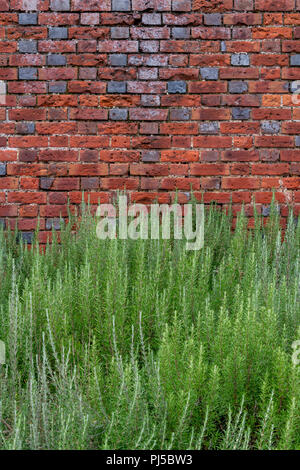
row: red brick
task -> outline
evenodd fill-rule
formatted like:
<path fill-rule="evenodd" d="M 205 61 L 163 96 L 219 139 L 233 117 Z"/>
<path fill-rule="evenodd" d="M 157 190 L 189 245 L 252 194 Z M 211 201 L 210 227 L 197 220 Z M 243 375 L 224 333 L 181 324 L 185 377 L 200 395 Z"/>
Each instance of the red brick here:
<path fill-rule="evenodd" d="M 19 191 L 21 192 L 8 192 L 7 197 L 7 202 L 10 203 L 16 203 L 33 204 L 31 203 L 40 204 L 44 204 L 46 203 L 47 195 L 46 193 L 38 192 L 23 192 Z"/>
<path fill-rule="evenodd" d="M 230 137 L 216 136 L 199 136 L 194 138 L 194 147 L 205 148 L 222 148 L 231 147 L 232 143 L 232 138 Z"/>
<path fill-rule="evenodd" d="M 260 188 L 260 182 L 259 178 L 243 177 L 224 177 L 222 180 L 222 189 L 256 189 Z"/>
<path fill-rule="evenodd" d="M 199 154 L 197 151 L 187 150 L 162 150 L 161 155 L 161 161 L 164 162 L 194 162 L 199 160 Z"/>
<path fill-rule="evenodd" d="M 269 38 L 291 39 L 293 31 L 292 28 L 286 27 L 277 27 L 279 28 L 271 27 L 258 27 L 252 29 L 253 39 L 271 39 Z"/>
<path fill-rule="evenodd" d="M 285 164 L 283 163 L 279 164 L 273 163 L 275 164 L 253 164 L 252 167 L 252 174 L 255 175 L 280 175 L 289 174 L 289 164 Z"/>
<path fill-rule="evenodd" d="M 221 157 L 223 161 L 236 161 L 238 162 L 242 161 L 258 161 L 259 159 L 259 154 L 257 151 L 251 150 L 252 151 L 244 150 L 231 150 L 223 152 Z"/>
<path fill-rule="evenodd" d="M 300 68 L 290 66 L 290 54 L 300 53 L 300 0 L 288 0 L 131 0 L 132 12 L 111 12 L 111 0 L 72 0 L 70 11 L 54 12 L 49 7 L 49 1 L 39 2 L 38 25 L 18 25 L 18 13 L 24 10 L 22 0 L 0 0 L 0 80 L 6 81 L 7 93 L 0 104 L 0 162 L 7 163 L 0 181 L 0 216 L 8 218 L 8 223 L 14 226 L 19 216 L 19 229 L 34 230 L 40 215 L 42 232 L 39 238 L 44 244 L 51 233 L 45 231 L 45 218 L 67 216 L 67 204 L 69 199 L 73 213 L 83 196 L 95 210 L 99 200 L 109 202 L 116 190 L 127 188 L 135 202 L 172 202 L 176 195 L 183 204 L 187 199 L 186 192 L 193 188 L 198 199 L 228 206 L 232 197 L 234 218 L 244 205 L 251 227 L 254 223 L 252 195 L 257 197 L 258 205 L 271 202 L 273 188 L 277 188 L 276 199 L 284 205 L 288 194 L 300 209 L 300 151 L 296 146 L 295 137 L 299 135 L 300 107 L 290 90 L 290 82 L 300 80 Z M 280 125 L 280 135 L 265 135 L 261 130 L 261 121 L 276 120 Z M 38 80 L 19 80 L 18 67 L 35 67 L 38 73 Z M 250 67 L 231 66 L 231 56 L 236 53 L 247 53 L 250 59 Z M 248 91 L 240 94 L 229 93 L 229 80 L 244 80 L 248 86 Z M 202 80 L 200 70 L 203 66 L 219 68 L 219 80 Z M 169 94 L 168 85 L 169 80 L 185 81 L 187 93 Z M 48 27 L 65 27 L 68 33 L 66 39 L 49 39 Z M 249 120 L 232 120 L 233 107 L 250 109 Z M 21 53 L 19 40 L 36 41 L 37 52 Z M 207 26 L 204 13 L 221 13 L 222 24 Z M 109 81 L 124 82 L 122 93 L 106 93 Z M 60 54 L 65 65 L 48 66 L 47 54 Z M 217 123 L 218 129 L 215 135 L 203 133 L 203 121 Z M 161 12 L 161 21 L 145 24 L 143 13 L 150 14 Z M 117 122 L 111 119 L 113 108 L 127 109 Z M 124 37 L 115 40 L 111 27 L 123 27 Z M 27 122 L 33 123 L 32 132 L 27 134 Z M 282 210 L 282 216 L 287 218 L 287 210 Z"/>
<path fill-rule="evenodd" d="M 191 175 L 200 176 L 205 176 L 224 175 L 228 175 L 229 173 L 229 166 L 225 164 L 215 164 L 193 163 L 195 164 L 191 164 L 191 168 L 190 169 Z"/>
<path fill-rule="evenodd" d="M 69 166 L 69 175 L 72 176 L 103 176 L 108 175 L 108 165 L 103 163 L 101 164 L 73 164 Z"/>
<path fill-rule="evenodd" d="M 294 145 L 294 140 L 292 137 L 284 136 L 256 136 L 255 139 L 255 145 L 258 147 L 281 147 L 279 148 L 286 147 L 293 147 Z"/>
<path fill-rule="evenodd" d="M 294 9 L 295 5 L 295 0 L 275 0 L 277 1 L 271 0 L 255 0 L 255 7 L 257 10 L 268 11 L 289 11 Z"/>

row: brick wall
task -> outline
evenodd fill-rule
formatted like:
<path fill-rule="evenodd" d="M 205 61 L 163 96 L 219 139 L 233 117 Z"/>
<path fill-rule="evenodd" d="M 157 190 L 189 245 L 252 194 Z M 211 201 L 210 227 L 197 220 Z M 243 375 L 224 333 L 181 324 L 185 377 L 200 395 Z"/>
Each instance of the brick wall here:
<path fill-rule="evenodd" d="M 109 201 L 116 190 L 127 189 L 132 201 L 150 202 L 157 198 L 161 202 L 170 202 L 178 189 L 180 202 L 189 199 L 191 186 L 199 199 L 227 204 L 232 200 L 236 213 L 244 202 L 248 215 L 254 214 L 251 198 L 254 193 L 259 210 L 266 216 L 274 187 L 282 216 L 286 217 L 288 201 L 299 211 L 300 201 L 300 109 L 295 92 L 300 75 L 300 0 L 0 0 L 0 184 L 0 219 L 2 223 L 18 224 L 28 242 L 40 216 L 41 242 L 45 240 L 60 214 L 66 218 L 68 198 L 72 207 L 80 203 L 83 189 L 93 205 Z"/>

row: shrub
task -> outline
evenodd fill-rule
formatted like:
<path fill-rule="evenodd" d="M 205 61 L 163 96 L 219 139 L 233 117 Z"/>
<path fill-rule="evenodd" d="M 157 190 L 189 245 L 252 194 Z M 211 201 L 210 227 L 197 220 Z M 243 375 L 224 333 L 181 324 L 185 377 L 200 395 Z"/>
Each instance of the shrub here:
<path fill-rule="evenodd" d="M 42 255 L 36 242 L 30 251 L 20 242 L 17 233 L 0 233 L 0 337 L 7 345 L 6 365 L 0 365 L 0 449 L 300 449 L 300 367 L 292 363 L 292 342 L 299 339 L 300 295 L 300 224 L 296 227 L 291 213 L 283 242 L 277 214 L 274 210 L 266 227 L 257 215 L 255 230 L 248 231 L 243 213 L 239 216 L 235 230 L 231 231 L 231 216 L 212 207 L 206 214 L 204 248 L 198 251 L 186 251 L 181 240 L 98 240 L 95 234 L 96 222 L 87 207 L 78 223 L 76 235 L 72 230 L 74 219 L 62 231 L 60 244 L 54 241 Z"/>

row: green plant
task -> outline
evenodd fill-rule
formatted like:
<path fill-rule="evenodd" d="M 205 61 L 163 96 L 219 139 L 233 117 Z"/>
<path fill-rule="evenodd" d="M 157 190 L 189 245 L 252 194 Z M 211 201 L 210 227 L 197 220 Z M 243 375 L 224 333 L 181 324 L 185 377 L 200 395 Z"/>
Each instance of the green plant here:
<path fill-rule="evenodd" d="M 298 339 L 300 312 L 300 224 L 296 227 L 291 212 L 283 242 L 277 212 L 273 211 L 266 227 L 257 215 L 255 230 L 247 230 L 246 216 L 240 213 L 235 230 L 231 230 L 232 217 L 214 207 L 206 212 L 204 249 L 186 252 L 184 240 L 97 240 L 96 222 L 86 207 L 77 223 L 77 233 L 72 232 L 73 219 L 61 231 L 61 245 L 54 241 L 41 255 L 37 242 L 30 251 L 18 240 L 17 233 L 0 232 L 0 339 L 6 343 L 7 352 L 6 365 L 0 365 L 0 449 L 300 449 L 300 367 L 293 365 L 291 343 Z"/>

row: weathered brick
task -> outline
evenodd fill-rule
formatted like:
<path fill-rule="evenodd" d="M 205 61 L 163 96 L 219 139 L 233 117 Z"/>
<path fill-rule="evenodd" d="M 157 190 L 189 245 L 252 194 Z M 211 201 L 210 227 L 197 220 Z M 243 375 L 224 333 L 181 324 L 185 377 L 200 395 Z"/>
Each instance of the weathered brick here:
<path fill-rule="evenodd" d="M 204 23 L 205 25 L 214 26 L 218 26 L 222 24 L 222 15 L 219 13 L 207 13 L 209 14 L 204 14 Z"/>
<path fill-rule="evenodd" d="M 145 162 L 158 162 L 160 158 L 159 152 L 155 150 L 146 150 L 142 152 L 142 161 Z"/>
<path fill-rule="evenodd" d="M 246 120 L 250 118 L 250 109 L 244 108 L 233 108 L 232 111 L 232 118 L 238 120 Z"/>
<path fill-rule="evenodd" d="M 254 0 L 234 0 L 234 9 L 239 10 L 244 10 L 246 11 L 253 10 L 254 6 Z"/>
<path fill-rule="evenodd" d="M 121 120 L 126 120 L 128 116 L 128 110 L 123 108 L 115 108 L 109 111 L 109 118 L 112 120 L 118 121 Z"/>
<path fill-rule="evenodd" d="M 189 39 L 190 37 L 190 28 L 186 27 L 173 27 L 172 30 L 172 37 L 175 39 Z"/>
<path fill-rule="evenodd" d="M 84 25 L 95 25 L 99 24 L 100 20 L 100 16 L 99 13 L 82 13 L 81 16 L 81 24 Z"/>
<path fill-rule="evenodd" d="M 216 122 L 202 122 L 204 123 L 200 123 L 200 133 L 207 134 L 218 134 L 219 130 L 219 124 Z"/>
<path fill-rule="evenodd" d="M 70 9 L 70 0 L 51 0 L 50 2 L 50 6 L 51 10 L 56 11 L 69 11 Z"/>
<path fill-rule="evenodd" d="M 46 226 L 45 224 L 46 230 L 52 230 L 52 229 L 56 230 L 60 230 L 63 223 L 63 219 L 57 218 L 58 217 L 54 218 L 47 218 L 46 221 Z"/>
<path fill-rule="evenodd" d="M 263 121 L 261 124 L 261 128 L 263 133 L 270 134 L 278 134 L 280 131 L 280 123 L 277 121 Z"/>
<path fill-rule="evenodd" d="M 112 11 L 118 11 L 123 12 L 130 11 L 131 7 L 131 3 L 130 0 L 112 0 Z"/>
<path fill-rule="evenodd" d="M 157 95 L 142 95 L 141 98 L 141 105 L 144 106 L 149 107 L 147 106 L 153 107 L 151 106 L 155 107 L 160 106 L 160 97 Z"/>
<path fill-rule="evenodd" d="M 236 66 L 249 66 L 250 64 L 250 60 L 248 54 L 242 53 L 236 53 L 238 54 L 233 54 L 231 57 L 231 65 Z"/>
<path fill-rule="evenodd" d="M 244 93 L 244 92 L 248 91 L 248 86 L 247 82 L 241 81 L 233 81 L 229 82 L 229 93 L 238 94 Z"/>
<path fill-rule="evenodd" d="M 129 28 L 127 27 L 112 27 L 111 30 L 111 38 L 114 39 L 125 39 L 129 38 Z"/>
<path fill-rule="evenodd" d="M 185 120 L 183 121 L 189 120 L 191 115 L 191 111 L 188 109 L 182 108 L 179 108 L 175 109 L 171 109 L 170 114 L 170 120 L 181 121 Z"/>
<path fill-rule="evenodd" d="M 219 69 L 215 67 L 202 67 L 204 68 L 200 68 L 200 70 L 201 76 L 203 80 L 218 80 L 219 74 Z"/>
<path fill-rule="evenodd" d="M 191 0 L 172 0 L 172 10 L 178 12 L 186 12 L 191 10 Z"/>
<path fill-rule="evenodd" d="M 161 15 L 160 13 L 144 13 L 142 16 L 142 23 L 146 25 L 161 25 L 162 22 Z"/>
<path fill-rule="evenodd" d="M 19 134 L 34 134 L 35 130 L 35 123 L 33 122 L 23 123 L 17 123 L 16 126 L 16 133 Z"/>

